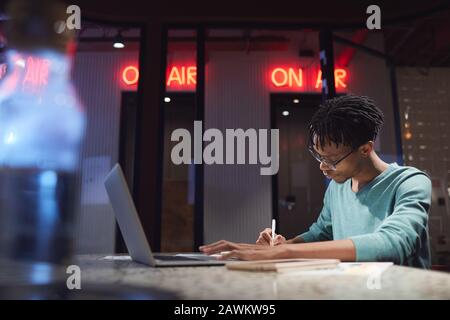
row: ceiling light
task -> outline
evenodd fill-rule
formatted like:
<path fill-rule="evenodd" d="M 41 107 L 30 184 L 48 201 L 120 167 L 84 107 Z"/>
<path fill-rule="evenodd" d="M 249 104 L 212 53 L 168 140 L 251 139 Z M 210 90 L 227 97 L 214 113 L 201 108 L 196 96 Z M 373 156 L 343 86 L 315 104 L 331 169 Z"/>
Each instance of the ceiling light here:
<path fill-rule="evenodd" d="M 116 48 L 120 49 L 125 47 L 124 41 L 122 35 L 121 36 L 121 31 L 118 31 L 117 35 L 114 38 L 113 43 L 113 47 Z"/>

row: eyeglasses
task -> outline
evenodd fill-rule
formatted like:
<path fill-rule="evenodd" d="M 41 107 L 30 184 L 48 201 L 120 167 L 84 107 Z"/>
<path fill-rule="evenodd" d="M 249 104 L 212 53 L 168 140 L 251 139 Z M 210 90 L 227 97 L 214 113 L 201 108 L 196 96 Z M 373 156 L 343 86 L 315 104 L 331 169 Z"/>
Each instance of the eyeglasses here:
<path fill-rule="evenodd" d="M 312 146 L 309 146 L 308 149 L 312 155 L 318 162 L 322 163 L 333 171 L 336 170 L 336 166 L 342 161 L 355 151 L 355 149 L 353 149 L 348 153 L 344 156 L 338 160 L 334 161 L 329 160 L 324 158 L 316 152 Z"/>

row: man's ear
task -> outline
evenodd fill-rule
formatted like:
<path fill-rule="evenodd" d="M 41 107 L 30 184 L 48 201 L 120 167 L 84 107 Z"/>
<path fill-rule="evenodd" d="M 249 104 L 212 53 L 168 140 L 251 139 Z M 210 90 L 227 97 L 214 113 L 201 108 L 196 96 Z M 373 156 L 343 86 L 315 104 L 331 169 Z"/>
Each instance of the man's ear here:
<path fill-rule="evenodd" d="M 373 141 L 369 141 L 359 147 L 359 150 L 362 156 L 367 158 L 374 149 L 374 143 Z"/>

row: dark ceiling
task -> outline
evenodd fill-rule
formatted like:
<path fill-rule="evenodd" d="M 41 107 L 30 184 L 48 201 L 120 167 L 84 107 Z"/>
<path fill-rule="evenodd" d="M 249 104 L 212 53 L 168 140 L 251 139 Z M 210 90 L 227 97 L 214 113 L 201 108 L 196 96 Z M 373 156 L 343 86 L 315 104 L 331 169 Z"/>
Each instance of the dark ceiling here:
<path fill-rule="evenodd" d="M 445 10 L 415 20 L 384 28 L 385 48 L 386 53 L 392 56 L 396 65 L 407 66 L 434 67 L 450 67 L 450 10 Z"/>
<path fill-rule="evenodd" d="M 69 2 L 78 4 L 84 14 L 93 17 L 133 22 L 157 20 L 175 22 L 206 22 L 219 24 L 233 22 L 250 23 L 263 23 L 306 24 L 317 27 L 326 25 L 335 26 L 364 26 L 367 17 L 366 10 L 369 5 L 376 4 L 381 7 L 383 23 L 387 25 L 404 20 L 413 19 L 427 13 L 439 10 L 449 5 L 449 0 L 389 0 L 339 0 L 306 1 L 302 0 L 232 0 L 222 1 L 200 0 L 176 0 L 156 1 L 134 0 L 121 1 L 107 0 L 75 0 Z"/>
<path fill-rule="evenodd" d="M 115 26 L 131 23 L 139 24 L 166 23 L 185 25 L 194 25 L 202 23 L 209 27 L 226 27 L 256 29 L 261 28 L 268 29 L 272 28 L 283 29 L 311 28 L 316 29 L 330 27 L 337 31 L 342 30 L 360 30 L 365 27 L 365 22 L 367 18 L 366 9 L 368 5 L 376 3 L 381 7 L 382 30 L 385 40 L 385 53 L 391 56 L 396 64 L 402 66 L 437 67 L 450 67 L 450 0 L 407 1 L 403 0 L 392 1 L 340 0 L 328 1 L 276 0 L 269 1 L 231 0 L 224 1 L 188 0 L 146 1 L 142 0 L 113 1 L 109 0 L 72 0 L 70 4 L 77 4 L 81 7 L 82 19 L 101 22 L 113 22 Z M 4 8 L 4 1 L 0 1 L 0 8 Z"/>

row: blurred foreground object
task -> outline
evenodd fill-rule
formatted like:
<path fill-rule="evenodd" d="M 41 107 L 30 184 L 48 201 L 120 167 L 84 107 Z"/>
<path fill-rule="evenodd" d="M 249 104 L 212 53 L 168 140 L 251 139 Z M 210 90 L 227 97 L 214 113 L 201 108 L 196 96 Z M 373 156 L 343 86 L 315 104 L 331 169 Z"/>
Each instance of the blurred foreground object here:
<path fill-rule="evenodd" d="M 17 269 L 17 279 L 25 279 L 28 284 L 47 284 L 65 276 L 65 268 L 70 264 L 72 252 L 74 227 L 74 217 L 78 202 L 78 190 L 76 190 L 76 181 L 80 151 L 85 129 L 85 116 L 82 108 L 78 101 L 70 78 L 71 56 L 66 53 L 71 43 L 70 31 L 59 33 L 55 32 L 55 25 L 65 17 L 66 6 L 56 1 L 13 0 L 9 2 L 8 13 L 9 18 L 6 36 L 8 42 L 7 59 L 7 73 L 0 85 L 0 253 L 1 257 L 0 268 L 10 261 L 20 262 L 21 267 Z"/>

